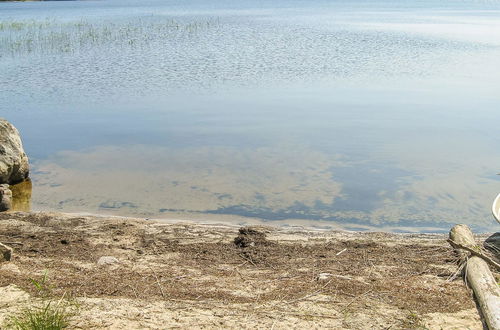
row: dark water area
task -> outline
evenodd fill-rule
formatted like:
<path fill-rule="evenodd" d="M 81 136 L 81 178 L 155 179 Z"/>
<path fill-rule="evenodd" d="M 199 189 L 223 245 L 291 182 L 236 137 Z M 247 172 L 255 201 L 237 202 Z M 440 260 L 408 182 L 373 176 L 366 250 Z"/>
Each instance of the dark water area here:
<path fill-rule="evenodd" d="M 498 225 L 490 214 L 491 203 L 500 189 L 500 136 L 498 129 L 500 98 L 500 3 L 487 1 L 216 1 L 92 1 L 0 3 L 0 116 L 12 121 L 20 131 L 32 163 L 32 188 L 29 203 L 25 193 L 20 193 L 23 209 L 97 213 L 155 218 L 226 219 L 239 223 L 256 220 L 277 224 L 371 230 L 443 232 L 456 223 L 467 223 L 477 231 L 495 231 Z"/>

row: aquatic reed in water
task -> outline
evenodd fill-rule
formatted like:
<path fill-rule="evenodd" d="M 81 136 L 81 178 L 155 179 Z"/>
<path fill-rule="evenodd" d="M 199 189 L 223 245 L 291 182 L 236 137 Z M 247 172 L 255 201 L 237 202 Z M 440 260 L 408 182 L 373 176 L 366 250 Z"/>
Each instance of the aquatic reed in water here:
<path fill-rule="evenodd" d="M 0 21 L 0 57 L 7 56 L 16 56 L 27 54 L 71 53 L 96 47 L 111 45 L 115 46 L 136 47 L 152 46 L 156 42 L 161 42 L 191 35 L 207 29 L 220 27 L 219 19 L 210 19 L 192 22 L 183 22 L 172 19 L 160 18 L 152 16 L 150 17 L 125 21 L 121 24 L 112 22 L 91 22 L 83 20 L 70 22 L 51 20 L 31 21 Z"/>

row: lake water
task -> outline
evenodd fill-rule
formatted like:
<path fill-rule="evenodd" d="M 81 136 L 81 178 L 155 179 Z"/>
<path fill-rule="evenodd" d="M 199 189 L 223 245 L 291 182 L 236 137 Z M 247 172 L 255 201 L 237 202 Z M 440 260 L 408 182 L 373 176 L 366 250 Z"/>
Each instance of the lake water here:
<path fill-rule="evenodd" d="M 444 231 L 455 223 L 466 223 L 479 231 L 499 230 L 489 211 L 492 201 L 500 189 L 500 81 L 500 1 L 322 1 L 209 1 L 111 0 L 96 1 L 0 3 L 0 115 L 17 125 L 32 163 L 32 184 L 31 209 L 177 219 L 206 219 L 244 223 L 258 219 L 277 224 L 365 230 L 374 229 L 397 231 Z"/>

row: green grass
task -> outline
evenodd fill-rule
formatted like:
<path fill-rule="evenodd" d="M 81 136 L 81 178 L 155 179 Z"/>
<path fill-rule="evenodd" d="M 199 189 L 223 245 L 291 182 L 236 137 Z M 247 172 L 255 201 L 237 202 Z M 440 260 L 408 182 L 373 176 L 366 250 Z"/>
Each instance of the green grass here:
<path fill-rule="evenodd" d="M 76 315 L 77 305 L 65 299 L 65 294 L 58 299 L 52 294 L 52 290 L 47 281 L 47 273 L 45 273 L 40 280 L 30 280 L 35 288 L 40 301 L 31 306 L 27 306 L 9 317 L 4 325 L 4 329 L 27 330 L 55 330 L 67 328 L 70 324 L 72 318 Z"/>
<path fill-rule="evenodd" d="M 7 323 L 7 329 L 26 330 L 54 330 L 63 329 L 68 327 L 72 316 L 65 304 L 61 304 L 62 300 L 56 303 L 53 301 L 47 301 L 40 307 L 29 307 L 23 310 L 17 315 L 10 318 Z"/>

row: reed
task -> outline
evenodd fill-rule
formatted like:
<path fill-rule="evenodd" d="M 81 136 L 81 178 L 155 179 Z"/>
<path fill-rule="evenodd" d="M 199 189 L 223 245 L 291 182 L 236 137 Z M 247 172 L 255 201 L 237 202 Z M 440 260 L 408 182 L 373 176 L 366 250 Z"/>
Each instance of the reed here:
<path fill-rule="evenodd" d="M 164 42 L 183 37 L 190 37 L 208 29 L 218 28 L 220 24 L 219 19 L 212 19 L 190 22 L 183 22 L 172 19 L 159 18 L 152 16 L 150 17 L 130 20 L 122 23 L 106 22 L 91 22 L 84 20 L 69 22 L 52 20 L 6 21 L 0 22 L 0 56 L 17 56 L 25 54 L 36 54 L 71 53 L 83 51 L 104 46 L 133 47 L 149 47 L 158 42 Z"/>

